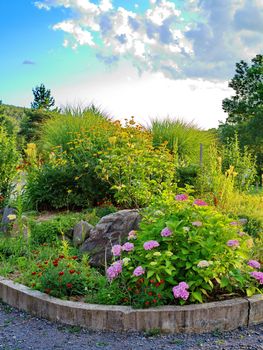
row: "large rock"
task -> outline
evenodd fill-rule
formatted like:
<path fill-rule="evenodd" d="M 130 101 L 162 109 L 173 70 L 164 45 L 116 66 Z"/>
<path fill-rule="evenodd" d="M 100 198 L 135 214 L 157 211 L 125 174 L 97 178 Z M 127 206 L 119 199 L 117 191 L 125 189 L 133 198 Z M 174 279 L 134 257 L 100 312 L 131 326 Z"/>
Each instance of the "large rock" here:
<path fill-rule="evenodd" d="M 91 259 L 90 262 L 93 266 L 105 266 L 105 258 L 108 262 L 111 257 L 111 249 L 112 245 L 116 244 L 121 243 L 127 240 L 127 236 L 130 231 L 138 229 L 139 224 L 140 220 L 140 216 L 137 210 L 122 210 L 115 213 L 104 216 L 90 233 L 90 237 L 84 242 L 80 249 L 81 252 L 87 252 Z"/>
<path fill-rule="evenodd" d="M 85 221 L 82 220 L 74 226 L 73 233 L 73 242 L 74 246 L 79 246 L 89 237 L 91 230 L 95 227 Z"/>

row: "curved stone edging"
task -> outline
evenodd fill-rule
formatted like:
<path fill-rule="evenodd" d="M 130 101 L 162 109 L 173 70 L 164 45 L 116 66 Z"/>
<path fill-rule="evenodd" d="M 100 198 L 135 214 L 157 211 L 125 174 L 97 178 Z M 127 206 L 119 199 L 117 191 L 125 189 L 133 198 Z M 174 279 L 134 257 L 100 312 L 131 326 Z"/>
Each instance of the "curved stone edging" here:
<path fill-rule="evenodd" d="M 222 331 L 227 330 L 232 330 L 241 326 L 248 326 L 263 323 L 263 295 L 256 295 L 250 298 L 238 298 L 224 301 L 182 306 L 165 306 L 153 308 L 136 310 L 126 306 L 116 306 L 89 304 L 78 302 L 66 301 L 55 298 L 4 278 L 0 276 L 0 299 L 12 306 L 26 311 L 35 316 L 42 317 L 54 321 L 58 321 L 70 325 L 76 325 L 88 328 L 94 330 L 104 330 L 125 331 L 129 330 L 138 331 L 145 331 L 154 329 L 158 329 L 162 332 L 169 333 L 200 333 L 218 330 Z"/>

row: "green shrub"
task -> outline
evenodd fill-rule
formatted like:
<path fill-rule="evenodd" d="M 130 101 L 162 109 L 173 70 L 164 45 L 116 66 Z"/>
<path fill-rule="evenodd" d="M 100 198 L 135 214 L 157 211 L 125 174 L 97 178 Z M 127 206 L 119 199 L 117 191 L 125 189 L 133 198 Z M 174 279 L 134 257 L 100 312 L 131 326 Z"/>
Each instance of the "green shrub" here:
<path fill-rule="evenodd" d="M 0 208 L 3 204 L 4 200 L 7 200 L 11 190 L 12 182 L 15 176 L 16 172 L 16 167 L 18 163 L 19 155 L 16 148 L 16 140 L 14 135 L 8 135 L 4 128 L 0 125 Z"/>
<path fill-rule="evenodd" d="M 152 139 L 151 134 L 135 125 L 133 119 L 126 124 L 126 128 L 120 133 L 109 139 L 110 145 L 106 150 L 103 155 L 101 155 L 99 164 L 96 168 L 97 174 L 110 184 L 116 202 L 123 207 L 130 208 L 136 207 L 137 208 L 147 206 L 155 195 L 159 195 L 165 188 L 175 187 L 175 172 L 176 170 L 174 158 L 165 145 L 161 145 L 155 148 L 152 145 Z"/>
<path fill-rule="evenodd" d="M 247 263 L 252 258 L 251 251 L 253 240 L 247 233 L 243 233 L 242 223 L 219 213 L 214 207 L 210 207 L 202 200 L 195 200 L 191 197 L 186 195 L 178 195 L 175 200 L 168 197 L 161 207 L 152 206 L 152 211 L 148 211 L 146 216 L 140 226 L 140 230 L 136 233 L 137 239 L 131 240 L 134 236 L 130 238 L 129 244 L 123 245 L 120 254 L 117 250 L 116 259 L 121 259 L 108 268 L 107 273 L 109 279 L 113 280 L 119 276 L 126 281 L 126 285 L 131 292 L 132 303 L 140 307 L 144 307 L 178 302 L 183 305 L 187 300 L 191 303 L 218 300 L 224 295 L 242 295 L 246 294 L 250 296 L 260 291 L 260 284 L 250 274 L 253 270 Z M 177 292 L 183 293 L 178 297 Z M 130 245 L 131 241 L 134 246 Z"/>
<path fill-rule="evenodd" d="M 257 173 L 256 164 L 256 159 L 249 151 L 247 147 L 244 147 L 244 150 L 242 152 L 241 150 L 237 135 L 237 133 L 233 139 L 228 140 L 227 144 L 223 148 L 223 154 L 222 171 L 224 172 L 232 166 L 234 167 L 234 170 L 237 174 L 235 178 L 235 188 L 240 191 L 247 191 L 251 188 L 255 181 Z"/>

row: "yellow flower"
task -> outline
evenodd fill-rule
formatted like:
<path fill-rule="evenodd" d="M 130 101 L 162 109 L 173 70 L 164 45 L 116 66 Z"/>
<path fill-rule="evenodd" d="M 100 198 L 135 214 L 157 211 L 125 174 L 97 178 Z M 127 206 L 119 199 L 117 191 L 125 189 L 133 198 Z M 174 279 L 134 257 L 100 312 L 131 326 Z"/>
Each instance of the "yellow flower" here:
<path fill-rule="evenodd" d="M 16 219 L 16 215 L 14 214 L 10 214 L 6 217 L 11 221 L 12 221 Z"/>
<path fill-rule="evenodd" d="M 72 192 L 71 188 L 70 190 L 69 188 L 67 191 L 68 194 Z"/>

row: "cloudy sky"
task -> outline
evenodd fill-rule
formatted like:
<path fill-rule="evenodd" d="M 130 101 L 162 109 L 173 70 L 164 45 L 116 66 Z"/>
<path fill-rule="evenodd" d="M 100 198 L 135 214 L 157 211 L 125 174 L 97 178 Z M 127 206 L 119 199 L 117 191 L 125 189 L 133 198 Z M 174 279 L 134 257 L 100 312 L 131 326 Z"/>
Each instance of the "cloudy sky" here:
<path fill-rule="evenodd" d="M 263 52 L 263 0 L 44 0 L 40 1 L 26 0 L 14 0 L 12 1 L 0 1 L 0 99 L 5 103 L 25 106 L 29 106 L 33 98 L 31 88 L 43 82 L 50 89 L 58 106 L 69 104 L 84 106 L 92 102 L 99 105 L 115 118 L 125 118 L 134 115 L 137 121 L 147 123 L 150 118 L 162 118 L 167 116 L 195 121 L 203 128 L 217 127 L 219 120 L 224 120 L 226 116 L 221 109 L 222 99 L 231 95 L 232 91 L 228 87 L 228 80 L 234 75 L 235 63 L 243 59 L 249 62 L 256 54 Z"/>

